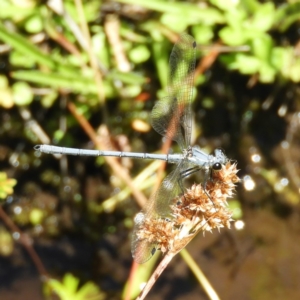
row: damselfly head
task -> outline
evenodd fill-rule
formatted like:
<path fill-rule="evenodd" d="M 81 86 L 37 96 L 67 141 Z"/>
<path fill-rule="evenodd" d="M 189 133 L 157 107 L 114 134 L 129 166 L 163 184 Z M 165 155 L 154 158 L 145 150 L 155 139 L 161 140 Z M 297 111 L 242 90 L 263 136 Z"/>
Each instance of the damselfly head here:
<path fill-rule="evenodd" d="M 212 167 L 212 168 L 214 171 L 218 171 L 222 169 L 222 164 L 218 162 L 216 163 L 214 163 Z"/>

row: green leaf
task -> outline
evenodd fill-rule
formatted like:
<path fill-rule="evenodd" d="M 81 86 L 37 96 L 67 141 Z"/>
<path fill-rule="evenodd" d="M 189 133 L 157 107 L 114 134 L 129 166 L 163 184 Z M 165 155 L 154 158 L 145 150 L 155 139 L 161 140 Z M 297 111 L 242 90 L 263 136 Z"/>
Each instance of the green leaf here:
<path fill-rule="evenodd" d="M 12 50 L 10 55 L 9 58 L 10 63 L 14 66 L 18 67 L 22 67 L 22 69 L 27 68 L 33 68 L 35 65 L 35 61 L 32 56 L 27 55 L 21 52 L 16 50 Z"/>
<path fill-rule="evenodd" d="M 271 54 L 272 49 L 273 47 L 273 43 L 272 39 L 269 35 L 265 34 L 263 34 L 254 38 L 251 42 L 252 44 L 252 49 L 253 53 L 255 56 L 263 61 L 269 61 Z"/>
<path fill-rule="evenodd" d="M 234 69 L 238 70 L 243 74 L 255 74 L 259 70 L 261 63 L 259 59 L 253 56 L 248 55 L 244 54 L 237 54 L 235 58 L 236 58 L 229 66 L 230 69 Z"/>
<path fill-rule="evenodd" d="M 75 72 L 71 75 L 51 73 L 45 73 L 37 71 L 16 71 L 11 74 L 12 77 L 19 80 L 24 80 L 45 86 L 49 86 L 57 89 L 62 88 L 68 89 L 74 92 L 78 92 L 86 94 L 90 93 L 97 94 L 97 87 L 92 77 L 88 78 Z M 103 80 L 103 86 L 105 93 L 106 97 L 110 98 L 114 96 L 115 92 L 111 82 L 113 80 L 120 80 L 125 83 L 132 84 L 141 84 L 145 82 L 145 78 L 141 76 L 134 73 L 123 73 L 116 71 L 109 73 L 106 78 L 110 80 Z"/>
<path fill-rule="evenodd" d="M 262 4 L 259 8 L 255 13 L 251 21 L 251 28 L 258 31 L 265 32 L 271 29 L 274 23 L 275 19 L 275 10 L 274 3 L 272 2 L 269 2 Z"/>
<path fill-rule="evenodd" d="M 211 42 L 211 41 L 214 36 L 213 28 L 209 26 L 199 25 L 194 25 L 192 29 L 194 38 L 197 42 L 198 43 L 204 45 L 202 44 L 207 44 Z"/>
<path fill-rule="evenodd" d="M 58 295 L 61 300 L 63 300 L 72 299 L 73 295 L 72 296 L 62 283 L 57 280 L 51 279 L 47 281 L 47 285 Z"/>
<path fill-rule="evenodd" d="M 264 83 L 270 83 L 274 82 L 276 74 L 276 69 L 273 68 L 270 64 L 263 62 L 262 62 L 259 69 L 259 80 Z"/>
<path fill-rule="evenodd" d="M 235 8 L 239 2 L 238 1 L 226 0 L 210 0 L 209 2 L 220 9 L 227 11 L 227 10 L 231 10 Z"/>
<path fill-rule="evenodd" d="M 87 283 L 83 285 L 77 293 L 76 295 L 76 299 L 79 300 L 91 300 L 89 299 L 96 300 L 101 300 L 105 299 L 105 296 L 94 283 L 90 282 L 87 282 Z"/>
<path fill-rule="evenodd" d="M 208 25 L 219 23 L 224 23 L 224 18 L 221 12 L 214 8 L 208 7 L 201 7 L 197 5 L 191 3 L 185 2 L 172 2 L 172 3 L 162 0 L 153 0 L 149 1 L 141 0 L 118 0 L 118 2 L 129 4 L 139 5 L 143 7 L 164 13 L 168 13 L 170 14 L 177 15 L 178 22 L 184 21 L 184 23 L 195 24 L 202 22 Z"/>
<path fill-rule="evenodd" d="M 229 26 L 238 29 L 242 29 L 243 25 L 243 23 L 248 17 L 247 12 L 243 9 L 231 9 L 233 10 L 226 11 L 224 15 L 225 15 L 226 22 L 227 26 Z"/>
<path fill-rule="evenodd" d="M 13 188 L 17 183 L 18 182 L 14 179 L 7 178 L 7 174 L 4 172 L 0 172 L 0 199 L 4 199 L 9 195 L 13 193 Z"/>
<path fill-rule="evenodd" d="M 33 15 L 26 21 L 25 25 L 25 29 L 30 33 L 38 33 L 42 31 L 43 29 L 43 22 L 40 15 Z"/>
<path fill-rule="evenodd" d="M 8 84 L 9 84 L 8 81 L 7 77 L 3 75 L 0 75 L 0 105 L 5 108 L 8 109 L 12 107 L 13 107 L 14 104 L 12 92 Z"/>
<path fill-rule="evenodd" d="M 270 60 L 273 67 L 278 71 L 286 78 L 290 79 L 295 82 L 299 82 L 300 80 L 300 60 L 296 55 L 295 57 L 294 49 L 291 47 L 284 48 L 280 47 L 275 47 L 272 51 Z"/>
<path fill-rule="evenodd" d="M 49 54 L 43 53 L 38 47 L 34 45 L 28 40 L 23 36 L 14 32 L 7 30 L 0 22 L 0 40 L 1 40 L 10 45 L 17 50 L 22 53 L 25 57 L 28 56 L 37 63 L 38 63 L 51 69 L 59 70 L 64 73 L 72 75 L 76 71 L 73 67 L 65 65 L 58 60 L 54 60 Z"/>
<path fill-rule="evenodd" d="M 112 81 L 119 80 L 127 84 L 142 84 L 146 83 L 146 78 L 141 75 L 137 73 L 131 72 L 126 72 L 126 73 L 115 70 L 113 70 L 107 74 L 105 78 Z"/>
<path fill-rule="evenodd" d="M 168 74 L 168 63 L 169 57 L 168 57 L 166 49 L 167 45 L 165 41 L 161 41 L 163 42 L 154 42 L 152 46 L 153 52 L 153 59 L 156 65 L 157 73 L 162 87 L 166 87 L 167 85 L 167 78 L 166 74 Z"/>
<path fill-rule="evenodd" d="M 284 4 L 277 8 L 275 15 L 275 21 L 277 25 L 278 23 L 279 29 L 281 32 L 285 31 L 294 23 L 300 20 L 300 2 L 298 1 L 293 2 Z"/>
<path fill-rule="evenodd" d="M 296 59 L 290 67 L 289 70 L 289 76 L 292 81 L 296 82 L 300 82 L 300 59 L 297 59 L 297 61 Z"/>
<path fill-rule="evenodd" d="M 94 1 L 88 0 L 90 1 L 84 1 L 83 10 L 83 11 L 85 15 L 85 19 L 89 22 L 94 22 L 99 16 L 99 12 L 101 8 L 102 1 Z M 80 19 L 74 1 L 64 1 L 64 7 L 66 10 L 71 16 L 75 21 L 80 22 Z"/>
<path fill-rule="evenodd" d="M 176 32 L 181 32 L 185 31 L 187 27 L 191 24 L 192 24 L 192 19 L 184 18 L 183 18 L 177 14 L 171 13 L 163 13 L 160 19 L 161 23 L 168 27 L 170 29 Z"/>
<path fill-rule="evenodd" d="M 272 65 L 279 71 L 285 70 L 292 60 L 293 50 L 292 48 L 274 47 L 272 50 L 270 60 Z"/>
<path fill-rule="evenodd" d="M 36 225 L 37 225 L 41 224 L 43 220 L 45 215 L 44 214 L 43 210 L 37 208 L 33 208 L 30 212 L 29 215 L 29 219 L 31 223 L 31 224 Z"/>
<path fill-rule="evenodd" d="M 249 12 L 247 13 L 252 14 L 256 12 L 259 8 L 260 4 L 258 0 L 245 0 L 241 1 L 238 1 L 241 3 L 242 7 L 243 10 Z"/>
<path fill-rule="evenodd" d="M 69 273 L 67 273 L 64 277 L 62 282 L 65 287 L 71 294 L 75 294 L 75 293 L 77 290 L 79 283 L 79 279 L 71 274 Z"/>
<path fill-rule="evenodd" d="M 107 45 L 106 42 L 106 36 L 104 32 L 102 31 L 97 33 L 92 36 L 92 43 L 94 51 L 97 55 L 102 64 L 107 68 L 111 65 L 110 60 L 110 58 Z"/>
<path fill-rule="evenodd" d="M 35 12 L 35 8 L 33 7 L 24 7 L 12 4 L 13 1 L 5 0 L 1 0 L 0 3 L 0 19 L 9 19 L 9 18 L 16 22 L 20 22 L 22 20 L 26 18 Z"/>
<path fill-rule="evenodd" d="M 53 135 L 53 139 L 58 142 L 61 141 L 65 134 L 66 133 L 62 130 L 59 129 L 55 131 Z"/>
<path fill-rule="evenodd" d="M 55 90 L 50 90 L 52 91 L 48 91 L 50 92 L 43 96 L 42 95 L 41 101 L 42 105 L 46 108 L 50 108 L 58 97 L 58 92 Z"/>
<path fill-rule="evenodd" d="M 0 245 L 1 245 L 0 249 L 0 253 L 1 257 L 10 257 L 12 254 L 14 250 L 14 245 L 15 243 L 12 236 L 12 233 L 5 229 L 5 228 L 2 224 L 0 227 Z"/>
<path fill-rule="evenodd" d="M 148 48 L 144 45 L 140 45 L 131 49 L 129 53 L 130 60 L 135 63 L 141 63 L 148 60 L 150 56 L 150 52 Z"/>
<path fill-rule="evenodd" d="M 122 89 L 122 95 L 123 97 L 132 98 L 136 97 L 140 94 L 142 90 L 140 85 L 128 85 Z"/>
<path fill-rule="evenodd" d="M 237 27 L 235 28 L 227 26 L 225 27 L 219 31 L 219 35 L 225 44 L 232 46 L 236 46 L 240 45 L 244 43 L 248 40 L 248 38 L 245 34 L 245 33 L 242 29 Z"/>
<path fill-rule="evenodd" d="M 25 105 L 29 105 L 32 101 L 33 99 L 33 95 L 31 87 L 25 82 L 17 82 L 12 85 L 12 90 L 14 102 L 17 105 L 21 106 Z"/>
<path fill-rule="evenodd" d="M 92 299 L 95 300 L 101 300 L 105 299 L 105 296 L 94 283 L 88 282 L 85 284 L 78 290 L 79 283 L 79 279 L 68 272 L 63 278 L 62 282 L 54 279 L 50 279 L 46 284 L 59 296 L 61 300 L 88 300 Z"/>
<path fill-rule="evenodd" d="M 9 85 L 7 77 L 4 75 L 0 75 L 0 89 L 5 89 L 9 87 Z"/>

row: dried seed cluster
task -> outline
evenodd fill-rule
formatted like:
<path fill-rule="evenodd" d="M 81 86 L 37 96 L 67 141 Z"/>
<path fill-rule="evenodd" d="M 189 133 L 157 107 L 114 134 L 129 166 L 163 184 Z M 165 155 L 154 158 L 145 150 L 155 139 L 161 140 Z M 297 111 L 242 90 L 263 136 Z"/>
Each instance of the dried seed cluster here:
<path fill-rule="evenodd" d="M 186 246 L 189 241 L 200 231 L 210 231 L 215 228 L 219 229 L 223 227 L 230 228 L 230 221 L 232 221 L 232 213 L 227 204 L 227 198 L 232 197 L 236 184 L 239 180 L 235 163 L 228 162 L 218 171 L 213 171 L 212 178 L 207 182 L 205 186 L 201 184 L 194 184 L 191 188 L 187 189 L 183 195 L 176 198 L 171 205 L 171 218 L 156 217 L 144 215 L 144 219 L 141 221 L 137 235 L 138 240 L 147 240 L 147 243 L 154 245 L 164 253 L 169 252 L 176 253 Z"/>

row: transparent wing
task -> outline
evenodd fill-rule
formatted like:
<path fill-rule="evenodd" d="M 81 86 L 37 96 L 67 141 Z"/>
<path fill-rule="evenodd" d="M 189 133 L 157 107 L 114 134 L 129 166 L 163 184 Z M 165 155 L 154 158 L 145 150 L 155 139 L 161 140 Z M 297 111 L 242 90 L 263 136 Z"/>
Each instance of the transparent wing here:
<path fill-rule="evenodd" d="M 192 126 L 191 101 L 193 95 L 194 75 L 195 66 L 196 44 L 195 40 L 189 35 L 184 33 L 180 37 L 179 41 L 174 45 L 169 62 L 168 91 L 169 96 L 157 102 L 152 111 L 151 118 L 153 128 L 160 134 L 177 142 L 182 150 L 187 148 L 190 144 Z"/>
<path fill-rule="evenodd" d="M 180 182 L 181 180 L 180 175 L 181 169 L 185 161 L 182 161 L 176 168 L 176 169 L 172 172 L 164 179 L 159 188 L 150 198 L 147 205 L 135 218 L 135 223 L 132 238 L 132 243 L 131 247 L 132 251 L 132 255 L 135 261 L 140 264 L 145 262 L 151 258 L 154 254 L 158 247 L 157 243 L 151 242 L 147 239 L 141 238 L 141 231 L 145 230 L 144 223 L 145 219 L 166 218 L 171 218 L 171 212 L 170 205 L 182 191 Z"/>
<path fill-rule="evenodd" d="M 147 205 L 135 218 L 135 224 L 132 239 L 132 255 L 135 261 L 140 264 L 145 262 L 151 258 L 159 247 L 159 242 L 155 240 L 149 243 L 149 239 L 142 237 L 149 235 L 148 229 L 144 222 L 146 220 L 152 224 L 160 224 L 153 221 L 158 218 L 167 220 L 173 218 L 170 206 L 177 203 L 176 202 L 184 192 L 183 181 L 181 176 L 190 165 L 190 163 L 186 160 L 181 161 L 174 171 L 172 172 L 164 179 L 159 188 L 151 197 Z M 155 235 L 149 234 L 152 238 Z M 158 231 L 161 231 L 158 226 Z M 154 229 L 151 224 L 152 230 Z"/>
<path fill-rule="evenodd" d="M 170 68 L 169 75 L 168 90 L 169 96 L 159 101 L 153 108 L 151 117 L 153 128 L 159 133 L 177 142 L 182 150 L 187 148 L 190 144 L 191 132 L 191 103 L 194 80 L 195 58 L 196 44 L 193 38 L 187 34 L 183 34 L 173 48 L 170 58 L 169 64 Z M 142 231 L 145 230 L 143 226 L 145 218 L 157 217 L 162 218 L 172 218 L 170 206 L 183 191 L 183 185 L 181 176 L 182 172 L 188 168 L 188 164 L 187 159 L 183 159 L 178 165 L 175 170 L 166 177 L 155 194 L 150 198 L 149 203 L 143 211 L 136 216 L 132 242 L 132 255 L 136 262 L 143 263 L 150 259 L 158 248 L 158 244 L 143 237 Z"/>
<path fill-rule="evenodd" d="M 173 172 L 170 173 L 162 182 L 159 188 L 153 196 L 151 200 L 153 201 L 152 212 L 148 209 L 147 213 L 154 213 L 167 218 L 171 217 L 171 210 L 170 206 L 181 193 L 183 193 L 183 185 L 180 173 L 186 163 L 186 159 L 180 162 L 180 163 Z"/>

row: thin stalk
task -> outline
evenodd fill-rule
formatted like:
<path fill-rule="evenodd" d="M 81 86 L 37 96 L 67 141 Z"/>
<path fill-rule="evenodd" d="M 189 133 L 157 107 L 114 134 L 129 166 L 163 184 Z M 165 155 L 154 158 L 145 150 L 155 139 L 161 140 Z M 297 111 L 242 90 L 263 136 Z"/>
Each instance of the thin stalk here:
<path fill-rule="evenodd" d="M 174 256 L 176 254 L 172 253 L 167 253 L 163 258 L 153 273 L 143 289 L 140 294 L 136 299 L 137 300 L 141 300 L 145 299 L 145 298 L 161 274 L 170 262 Z"/>
<path fill-rule="evenodd" d="M 210 300 L 221 300 L 206 277 L 192 257 L 186 249 L 182 249 L 180 253 L 184 260 L 187 264 L 203 288 Z"/>

